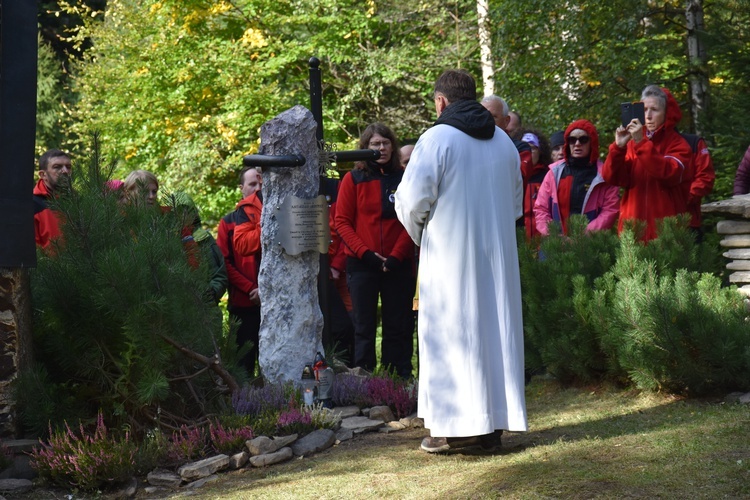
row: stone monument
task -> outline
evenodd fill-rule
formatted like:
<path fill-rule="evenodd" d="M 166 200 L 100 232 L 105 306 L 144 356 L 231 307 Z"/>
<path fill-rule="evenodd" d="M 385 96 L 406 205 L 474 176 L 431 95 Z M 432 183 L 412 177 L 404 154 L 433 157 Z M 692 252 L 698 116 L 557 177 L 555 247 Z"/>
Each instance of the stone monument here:
<path fill-rule="evenodd" d="M 278 156 L 299 154 L 306 159 L 302 167 L 264 167 L 263 172 L 263 186 L 262 191 L 264 207 L 261 218 L 261 247 L 262 257 L 258 282 L 262 316 L 259 337 L 259 364 L 265 379 L 270 382 L 281 382 L 300 379 L 305 363 L 311 363 L 317 351 L 323 351 L 322 343 L 323 317 L 319 306 L 317 285 L 319 266 L 319 253 L 314 249 L 291 255 L 281 245 L 279 235 L 280 226 L 276 209 L 293 197 L 309 200 L 317 198 L 319 185 L 318 146 L 315 136 L 317 125 L 312 113 L 303 106 L 297 105 L 262 125 L 260 154 Z"/>

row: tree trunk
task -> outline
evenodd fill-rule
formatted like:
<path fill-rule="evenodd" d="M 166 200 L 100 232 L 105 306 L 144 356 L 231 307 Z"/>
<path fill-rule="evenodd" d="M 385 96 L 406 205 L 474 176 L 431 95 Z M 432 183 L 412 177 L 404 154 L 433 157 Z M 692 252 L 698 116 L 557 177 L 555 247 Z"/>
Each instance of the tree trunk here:
<path fill-rule="evenodd" d="M 704 117 L 707 116 L 709 103 L 707 54 L 701 37 L 704 31 L 703 0 L 687 0 L 686 7 L 687 39 L 689 74 L 691 114 L 695 131 L 700 136 L 704 135 L 705 128 Z"/>
<path fill-rule="evenodd" d="M 494 68 L 491 49 L 491 36 L 489 28 L 489 9 L 488 0 L 477 0 L 478 26 L 478 33 L 480 49 L 481 62 L 484 96 L 495 94 Z"/>

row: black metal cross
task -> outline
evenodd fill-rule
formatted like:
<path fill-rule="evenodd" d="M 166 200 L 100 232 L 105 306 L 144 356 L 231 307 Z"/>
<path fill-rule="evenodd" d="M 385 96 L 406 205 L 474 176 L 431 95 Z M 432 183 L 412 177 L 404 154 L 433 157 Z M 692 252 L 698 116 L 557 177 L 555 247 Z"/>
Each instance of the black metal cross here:
<path fill-rule="evenodd" d="M 325 195 L 325 174 L 328 166 L 332 163 L 338 163 L 371 160 L 376 160 L 381 156 L 379 151 L 370 149 L 342 151 L 332 151 L 330 146 L 324 142 L 324 132 L 322 110 L 322 83 L 319 58 L 312 57 L 309 62 L 310 108 L 317 125 L 316 132 L 319 153 L 320 177 L 319 194 Z M 329 299 L 328 277 L 330 269 L 327 253 L 321 253 L 318 282 L 320 308 L 324 318 L 323 339 L 331 339 L 330 297 Z M 243 166 L 276 167 L 298 167 L 304 165 L 306 160 L 304 156 L 297 154 L 279 156 L 254 154 L 243 156 Z"/>

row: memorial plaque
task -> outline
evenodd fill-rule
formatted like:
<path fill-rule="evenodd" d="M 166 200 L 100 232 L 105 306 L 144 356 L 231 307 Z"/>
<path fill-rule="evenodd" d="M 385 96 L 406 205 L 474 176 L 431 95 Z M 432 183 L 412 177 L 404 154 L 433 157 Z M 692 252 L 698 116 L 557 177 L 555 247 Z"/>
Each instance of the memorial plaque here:
<path fill-rule="evenodd" d="M 328 222 L 328 204 L 324 195 L 311 199 L 304 199 L 293 196 L 288 197 L 276 208 L 276 215 L 279 226 L 278 235 L 278 241 L 286 252 L 290 255 L 297 255 L 304 251 L 315 250 L 321 253 L 327 253 L 330 243 L 330 230 Z"/>

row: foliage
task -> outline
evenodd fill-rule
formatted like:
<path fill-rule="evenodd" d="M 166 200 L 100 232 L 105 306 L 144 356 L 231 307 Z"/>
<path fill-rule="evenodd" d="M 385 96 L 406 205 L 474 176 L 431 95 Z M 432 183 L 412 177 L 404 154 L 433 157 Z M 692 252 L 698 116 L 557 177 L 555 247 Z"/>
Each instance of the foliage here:
<path fill-rule="evenodd" d="M 53 207 L 60 215 L 63 238 L 53 244 L 50 251 L 38 253 L 38 267 L 32 275 L 32 292 L 35 306 L 34 339 L 36 354 L 59 393 L 41 402 L 55 427 L 66 412 L 55 413 L 60 401 L 86 419 L 102 410 L 112 422 L 129 423 L 137 433 L 156 424 L 175 427 L 175 422 L 201 421 L 225 390 L 210 375 L 209 369 L 231 381 L 216 358 L 223 359 L 222 353 L 216 349 L 222 336 L 222 323 L 219 310 L 204 298 L 208 282 L 208 271 L 202 262 L 198 269 L 191 269 L 182 247 L 181 223 L 174 211 L 119 203 L 117 195 L 103 186 L 115 164 L 103 166 L 97 142 L 87 167 L 75 169 L 74 187 L 53 201 Z"/>
<path fill-rule="evenodd" d="M 135 458 L 136 473 L 142 475 L 147 473 L 164 464 L 167 460 L 170 445 L 169 440 L 162 430 L 158 428 L 154 428 L 144 433 L 138 446 Z"/>
<path fill-rule="evenodd" d="M 417 389 L 416 384 L 393 377 L 380 375 L 367 378 L 348 374 L 338 374 L 333 389 L 332 397 L 334 404 L 339 406 L 354 405 L 362 407 L 370 407 L 380 405 L 388 405 L 398 418 L 406 417 L 414 412 L 416 408 Z"/>
<path fill-rule="evenodd" d="M 286 407 L 292 395 L 297 392 L 292 382 L 285 384 L 267 384 L 261 387 L 246 386 L 232 395 L 232 406 L 236 414 L 252 417 L 261 416 L 270 412 L 276 412 Z"/>
<path fill-rule="evenodd" d="M 43 478 L 48 479 L 60 485 L 88 490 L 93 490 L 105 484 L 126 479 L 133 473 L 135 462 L 136 446 L 127 432 L 121 439 L 109 436 L 101 413 L 99 413 L 94 434 L 89 434 L 81 423 L 79 435 L 72 431 L 66 421 L 64 430 L 49 430 L 50 436 L 48 443 L 42 443 L 42 447 L 34 449 L 31 454 L 31 464 Z"/>
<path fill-rule="evenodd" d="M 747 389 L 750 378 L 750 331 L 747 327 L 745 306 L 741 297 L 733 288 L 722 288 L 720 279 L 709 271 L 714 260 L 703 258 L 706 247 L 694 243 L 685 220 L 665 219 L 659 229 L 660 237 L 646 244 L 636 240 L 633 229 L 625 230 L 619 240 L 611 233 L 584 233 L 585 221 L 571 219 L 571 231 L 568 239 L 553 235 L 541 241 L 540 258 L 529 247 L 521 248 L 521 271 L 523 288 L 527 362 L 533 368 L 545 368 L 563 382 L 594 382 L 604 380 L 632 384 L 641 389 L 658 390 L 681 394 L 704 394 L 722 390 Z"/>
<path fill-rule="evenodd" d="M 253 430 L 249 427 L 231 428 L 225 428 L 220 421 L 215 421 L 210 424 L 209 428 L 209 432 L 212 448 L 218 453 L 231 454 L 242 450 L 246 441 L 254 438 Z"/>
<path fill-rule="evenodd" d="M 291 405 L 286 410 L 282 410 L 278 415 L 277 420 L 277 432 L 279 435 L 300 434 L 305 434 L 315 430 L 312 420 L 311 414 L 307 409 Z"/>
<path fill-rule="evenodd" d="M 168 447 L 167 456 L 171 463 L 184 463 L 199 458 L 204 458 L 208 450 L 208 442 L 206 430 L 202 427 L 194 427 L 190 428 L 184 425 L 177 430 L 173 432 Z"/>

